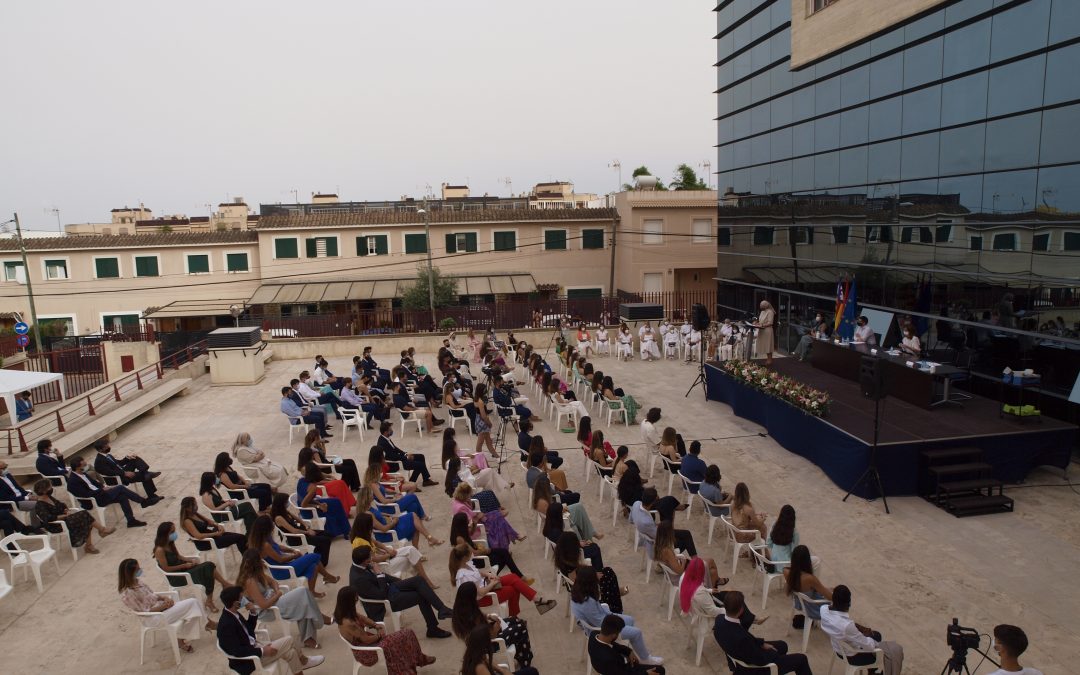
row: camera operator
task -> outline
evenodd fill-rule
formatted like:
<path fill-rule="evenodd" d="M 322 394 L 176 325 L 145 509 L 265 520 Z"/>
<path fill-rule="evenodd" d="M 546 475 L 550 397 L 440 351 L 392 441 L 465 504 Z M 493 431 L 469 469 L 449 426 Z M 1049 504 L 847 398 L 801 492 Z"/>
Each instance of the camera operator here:
<path fill-rule="evenodd" d="M 847 586 L 840 585 L 833 588 L 831 605 L 821 607 L 821 629 L 829 636 L 832 648 L 838 654 L 851 651 L 862 652 L 847 659 L 851 665 L 864 665 L 873 662 L 874 657 L 872 652 L 876 649 L 881 649 L 884 657 L 884 675 L 899 675 L 902 670 L 904 655 L 902 646 L 895 642 L 882 641 L 881 633 L 855 623 L 848 614 L 851 603 L 851 593 Z"/>
<path fill-rule="evenodd" d="M 1001 660 L 1000 668 L 988 675 L 1043 675 L 1041 671 L 1028 667 L 1023 667 L 1018 663 L 1018 658 L 1028 648 L 1028 639 L 1023 630 L 1016 626 L 1005 624 L 1000 624 L 993 629 L 993 648 Z"/>

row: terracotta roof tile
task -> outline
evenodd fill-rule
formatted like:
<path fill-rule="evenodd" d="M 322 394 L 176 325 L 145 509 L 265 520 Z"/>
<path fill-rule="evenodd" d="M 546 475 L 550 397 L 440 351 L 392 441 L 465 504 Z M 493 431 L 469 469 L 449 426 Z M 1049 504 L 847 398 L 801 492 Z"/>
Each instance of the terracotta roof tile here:
<path fill-rule="evenodd" d="M 590 220 L 610 220 L 618 216 L 614 208 L 523 209 L 493 209 L 478 210 L 433 210 L 429 212 L 432 223 L 556 221 Z M 423 217 L 411 211 L 373 211 L 354 213 L 328 213 L 264 215 L 259 222 L 258 229 L 298 228 L 369 225 L 402 224 L 423 224 Z"/>
<path fill-rule="evenodd" d="M 184 246 L 227 243 L 256 243 L 259 235 L 253 231 L 223 231 L 200 233 L 152 233 L 129 235 L 97 235 L 31 238 L 24 239 L 28 251 L 47 250 L 85 249 L 141 248 L 169 246 Z M 0 239 L 0 251 L 18 251 L 18 245 L 14 238 Z"/>

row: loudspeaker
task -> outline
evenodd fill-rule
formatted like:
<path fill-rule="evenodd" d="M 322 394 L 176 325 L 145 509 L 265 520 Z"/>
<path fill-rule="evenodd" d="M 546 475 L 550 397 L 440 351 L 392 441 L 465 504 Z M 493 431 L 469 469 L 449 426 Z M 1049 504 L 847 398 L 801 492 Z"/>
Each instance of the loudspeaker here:
<path fill-rule="evenodd" d="M 702 304 L 693 304 L 691 311 L 691 322 L 692 326 L 695 330 L 702 331 L 707 330 L 710 323 L 710 317 L 705 306 Z"/>
<path fill-rule="evenodd" d="M 860 386 L 863 395 L 871 400 L 879 400 L 887 396 L 887 383 L 885 379 L 885 370 L 881 360 L 872 356 L 862 356 L 860 364 Z"/>

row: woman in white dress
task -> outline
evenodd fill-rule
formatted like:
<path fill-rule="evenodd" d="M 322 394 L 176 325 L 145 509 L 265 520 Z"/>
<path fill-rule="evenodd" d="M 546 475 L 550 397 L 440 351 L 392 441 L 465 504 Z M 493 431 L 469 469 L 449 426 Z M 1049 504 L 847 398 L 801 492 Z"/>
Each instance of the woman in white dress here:
<path fill-rule="evenodd" d="M 598 355 L 601 354 L 610 355 L 610 349 L 608 333 L 605 327 L 601 324 L 596 333 L 596 351 Z"/>
<path fill-rule="evenodd" d="M 237 436 L 232 449 L 232 454 L 242 465 L 255 468 L 261 477 L 255 482 L 265 482 L 276 488 L 280 488 L 288 479 L 288 470 L 283 466 L 266 458 L 263 452 L 253 447 L 253 441 L 251 435 L 246 432 L 242 432 Z"/>
<path fill-rule="evenodd" d="M 672 327 L 669 326 L 666 332 L 661 328 L 665 350 L 665 357 L 669 359 L 677 359 L 678 355 L 678 344 L 679 338 L 678 331 Z"/>
<path fill-rule="evenodd" d="M 577 333 L 577 347 L 582 356 L 589 357 L 594 351 L 590 335 L 584 322 L 580 322 Z"/>
<path fill-rule="evenodd" d="M 157 594 L 141 581 L 142 571 L 137 560 L 128 558 L 121 561 L 119 568 L 119 592 L 122 602 L 135 612 L 160 612 L 161 616 L 157 625 L 166 625 L 176 622 L 181 622 L 177 632 L 177 641 L 180 649 L 185 652 L 193 652 L 190 641 L 199 640 L 204 624 L 207 631 L 213 631 L 217 624 L 208 619 L 199 601 L 193 598 L 174 601 L 170 596 Z"/>
<path fill-rule="evenodd" d="M 632 352 L 633 338 L 631 333 L 627 324 L 623 323 L 620 327 L 618 336 L 619 350 L 618 355 L 620 359 L 628 360 L 632 358 Z"/>
<path fill-rule="evenodd" d="M 656 342 L 656 336 L 651 326 L 650 322 L 646 321 L 644 325 L 639 330 L 641 357 L 644 361 L 658 360 L 662 358 L 659 348 Z"/>
<path fill-rule="evenodd" d="M 774 349 L 776 313 L 769 301 L 762 300 L 759 306 L 760 310 L 758 320 L 753 324 L 758 330 L 755 346 L 755 352 L 758 357 L 765 353 L 767 367 L 772 365 L 772 357 Z"/>

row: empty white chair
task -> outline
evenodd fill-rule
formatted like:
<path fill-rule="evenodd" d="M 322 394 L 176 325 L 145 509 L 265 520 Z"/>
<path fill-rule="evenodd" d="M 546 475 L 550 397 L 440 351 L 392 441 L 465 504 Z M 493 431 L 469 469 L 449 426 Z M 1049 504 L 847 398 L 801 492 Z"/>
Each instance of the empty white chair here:
<path fill-rule="evenodd" d="M 51 559 L 58 575 L 60 571 L 58 561 L 55 550 L 51 546 L 50 537 L 46 535 L 26 535 L 15 533 L 0 539 L 0 548 L 8 557 L 12 574 L 12 583 L 15 583 L 15 573 L 17 569 L 29 570 L 33 573 L 39 593 L 43 593 L 43 585 L 41 573 L 41 567 Z M 34 549 L 25 549 L 22 544 L 38 541 L 42 547 Z"/>
<path fill-rule="evenodd" d="M 368 672 L 377 673 L 388 673 L 384 652 L 382 648 L 378 646 L 354 645 L 339 633 L 339 637 L 349 646 L 353 653 L 353 666 L 352 671 L 353 675 L 358 675 L 362 669 Z M 355 659 L 355 654 L 365 652 L 375 654 L 377 658 L 377 663 L 373 666 L 369 667 L 365 666 Z M 385 624 L 382 622 L 376 622 L 377 626 L 385 629 Z"/>
<path fill-rule="evenodd" d="M 293 440 L 293 435 L 295 432 L 299 432 L 303 438 L 313 427 L 313 425 L 305 422 L 302 417 L 286 416 L 289 424 L 289 443 L 292 444 Z"/>
<path fill-rule="evenodd" d="M 828 673 L 831 675 L 835 664 L 839 659 L 845 666 L 844 675 L 857 675 L 860 673 L 868 673 L 872 670 L 879 672 L 884 672 L 884 653 L 880 648 L 873 650 L 874 660 L 870 663 L 863 665 L 855 665 L 850 663 L 850 658 L 858 654 L 866 654 L 870 652 L 861 652 L 853 651 L 846 645 L 841 645 L 844 653 L 835 653 L 836 659 L 831 659 Z"/>
<path fill-rule="evenodd" d="M 767 600 L 772 581 L 778 578 L 783 579 L 782 566 L 788 565 L 790 561 L 770 561 L 764 553 L 768 550 L 766 546 L 748 546 L 752 559 L 755 570 L 762 579 L 762 600 L 761 611 L 764 612 L 766 608 Z M 769 571 L 769 566 L 773 566 L 773 571 Z"/>
<path fill-rule="evenodd" d="M 457 422 L 461 422 L 470 436 L 472 436 L 472 427 L 466 411 L 464 408 L 453 409 L 455 408 L 448 408 L 447 410 L 450 422 L 450 428 L 456 429 Z"/>
<path fill-rule="evenodd" d="M 140 665 L 145 664 L 145 648 L 148 635 L 150 637 L 150 646 L 154 646 L 156 634 L 160 632 L 165 632 L 172 647 L 175 663 L 180 666 L 181 660 L 181 655 L 178 642 L 178 630 L 183 621 L 177 621 L 170 623 L 164 623 L 164 612 L 149 612 L 133 612 L 141 620 L 140 633 Z M 175 602 L 180 601 L 179 594 L 174 591 L 158 592 L 159 596 L 168 596 Z"/>
<path fill-rule="evenodd" d="M 366 426 L 366 418 L 358 410 L 343 408 L 338 408 L 342 419 L 342 441 L 344 442 L 349 428 L 355 428 L 360 435 L 361 443 L 364 439 L 364 430 Z"/>
<path fill-rule="evenodd" d="M 740 553 L 743 547 L 749 547 L 754 544 L 760 544 L 760 533 L 756 530 L 740 530 L 733 525 L 728 516 L 719 516 L 725 527 L 727 534 L 727 539 L 732 548 L 732 569 L 731 576 L 734 577 L 736 572 Z M 747 542 L 742 542 L 738 541 L 738 534 L 754 534 L 754 540 Z"/>

